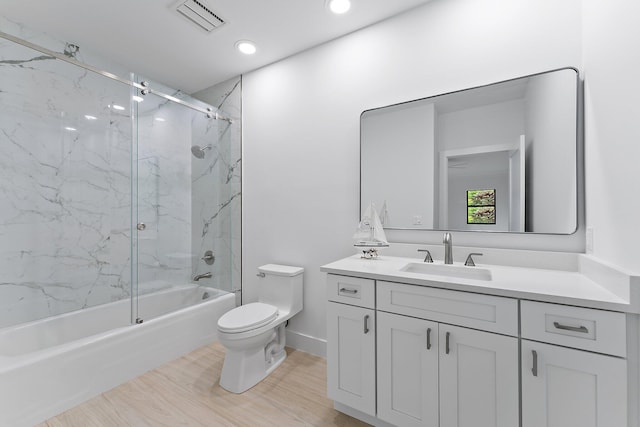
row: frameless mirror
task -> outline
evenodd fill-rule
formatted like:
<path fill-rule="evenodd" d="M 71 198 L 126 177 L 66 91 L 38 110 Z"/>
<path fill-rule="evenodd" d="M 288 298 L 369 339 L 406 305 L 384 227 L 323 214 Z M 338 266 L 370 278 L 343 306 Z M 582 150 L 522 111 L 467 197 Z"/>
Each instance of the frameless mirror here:
<path fill-rule="evenodd" d="M 577 229 L 577 163 L 578 75 L 576 69 L 566 68 L 474 88 L 365 111 L 361 116 L 361 212 L 373 201 L 386 229 L 412 229 L 571 234 Z"/>

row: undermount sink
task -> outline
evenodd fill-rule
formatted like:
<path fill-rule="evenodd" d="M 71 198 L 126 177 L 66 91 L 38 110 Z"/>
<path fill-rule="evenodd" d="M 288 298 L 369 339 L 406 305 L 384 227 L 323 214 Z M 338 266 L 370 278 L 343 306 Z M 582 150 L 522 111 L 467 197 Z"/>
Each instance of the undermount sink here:
<path fill-rule="evenodd" d="M 399 270 L 401 271 L 429 275 L 435 275 L 456 278 L 479 280 L 489 281 L 492 280 L 491 271 L 483 268 L 429 263 L 409 263 Z"/>

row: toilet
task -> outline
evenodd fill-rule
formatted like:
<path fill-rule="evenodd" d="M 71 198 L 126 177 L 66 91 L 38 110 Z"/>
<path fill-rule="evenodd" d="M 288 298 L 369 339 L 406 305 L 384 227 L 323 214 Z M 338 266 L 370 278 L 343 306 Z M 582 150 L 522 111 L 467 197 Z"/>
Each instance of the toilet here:
<path fill-rule="evenodd" d="M 221 387 L 233 393 L 241 393 L 249 389 L 261 381 L 280 365 L 286 359 L 285 342 L 285 322 L 294 315 L 301 311 L 303 306 L 303 268 L 272 264 L 267 264 L 258 268 L 260 280 L 259 296 L 258 301 L 234 308 L 220 317 L 217 325 L 219 342 L 225 347 L 226 351 L 220 382 Z"/>

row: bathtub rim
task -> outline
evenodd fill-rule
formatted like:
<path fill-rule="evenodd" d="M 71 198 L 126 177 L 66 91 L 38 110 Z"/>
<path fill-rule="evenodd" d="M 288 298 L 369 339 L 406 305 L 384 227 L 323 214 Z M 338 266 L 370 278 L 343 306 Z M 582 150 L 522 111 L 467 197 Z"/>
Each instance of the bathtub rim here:
<path fill-rule="evenodd" d="M 167 321 L 184 315 L 199 308 L 214 304 L 223 298 L 235 298 L 234 293 L 204 286 L 185 284 L 142 295 L 139 297 L 152 296 L 187 289 L 201 288 L 207 291 L 212 290 L 216 292 L 215 296 L 189 306 L 146 320 L 141 323 L 128 323 L 122 326 L 117 326 L 106 331 L 33 351 L 10 356 L 8 355 L 0 354 L 0 375 L 45 359 L 68 353 L 79 348 L 99 341 L 106 340 L 127 332 L 130 328 L 136 328 L 140 332 L 152 328 L 160 322 Z M 36 320 L 0 329 L 0 337 L 3 331 L 26 328 L 51 319 L 63 317 L 69 317 L 80 314 L 90 314 L 89 310 L 93 311 L 102 308 L 106 305 L 127 302 L 131 299 L 124 299 L 109 303 L 65 313 L 59 315 Z"/>

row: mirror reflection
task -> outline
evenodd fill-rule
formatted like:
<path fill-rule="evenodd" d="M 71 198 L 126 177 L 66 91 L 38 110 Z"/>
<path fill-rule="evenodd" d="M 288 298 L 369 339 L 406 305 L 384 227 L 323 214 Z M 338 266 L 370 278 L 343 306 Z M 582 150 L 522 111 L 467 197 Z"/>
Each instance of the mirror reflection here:
<path fill-rule="evenodd" d="M 577 97 L 578 78 L 576 69 L 566 68 L 475 88 L 365 111 L 361 116 L 361 210 L 373 202 L 386 229 L 409 229 L 572 234 L 577 228 Z"/>

